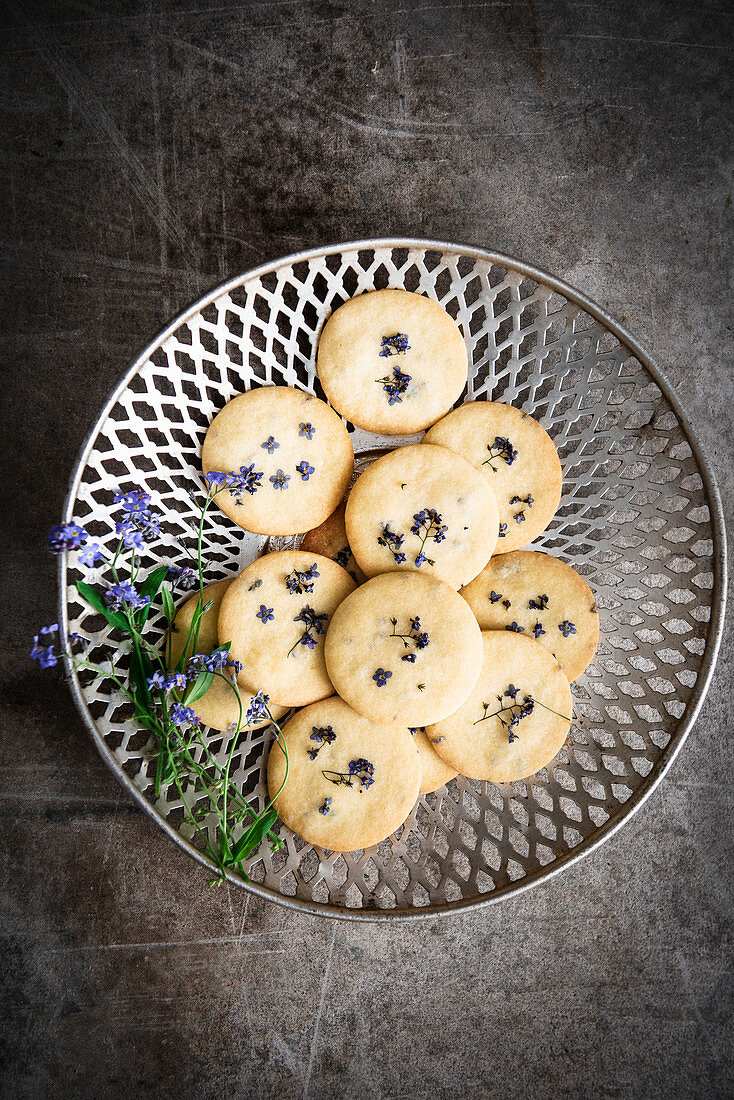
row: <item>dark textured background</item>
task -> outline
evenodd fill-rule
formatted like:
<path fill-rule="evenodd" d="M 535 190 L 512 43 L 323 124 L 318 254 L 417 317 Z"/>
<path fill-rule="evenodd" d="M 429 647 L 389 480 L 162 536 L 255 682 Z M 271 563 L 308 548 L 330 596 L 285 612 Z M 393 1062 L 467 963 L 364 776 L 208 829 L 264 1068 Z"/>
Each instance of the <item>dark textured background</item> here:
<path fill-rule="evenodd" d="M 77 1097 L 723 1097 L 734 1091 L 731 1045 L 732 814 L 729 638 L 701 718 L 667 779 L 632 822 L 602 850 L 539 889 L 479 913 L 406 927 L 354 926 L 294 914 L 233 889 L 209 890 L 204 871 L 185 857 L 123 793 L 97 756 L 62 681 L 27 661 L 28 637 L 55 614 L 55 562 L 44 548 L 44 531 L 58 519 L 74 458 L 106 395 L 137 352 L 176 312 L 205 290 L 256 263 L 303 247 L 363 236 L 412 235 L 475 243 L 532 261 L 573 283 L 618 315 L 661 363 L 693 418 L 732 511 L 732 13 L 725 1 L 392 3 L 60 2 L 19 2 L 1 6 L 2 237 L 9 322 L 5 334 L 6 546 L 1 771 L 4 1096 Z"/>

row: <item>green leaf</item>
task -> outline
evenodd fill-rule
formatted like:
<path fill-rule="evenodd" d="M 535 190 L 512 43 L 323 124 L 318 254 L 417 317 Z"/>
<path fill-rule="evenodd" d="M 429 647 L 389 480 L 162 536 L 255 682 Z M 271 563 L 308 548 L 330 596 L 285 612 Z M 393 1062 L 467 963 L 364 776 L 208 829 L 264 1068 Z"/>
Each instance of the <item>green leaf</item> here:
<path fill-rule="evenodd" d="M 164 613 L 168 622 L 172 623 L 175 617 L 175 607 L 170 587 L 161 587 L 161 600 Z"/>
<path fill-rule="evenodd" d="M 140 628 L 146 623 L 151 609 L 153 599 L 157 593 L 169 571 L 166 566 L 161 566 L 151 572 L 143 583 L 139 586 L 139 592 L 142 597 L 150 596 L 152 602 L 141 608 L 135 613 L 135 621 Z"/>
<path fill-rule="evenodd" d="M 232 853 L 233 864 L 239 862 L 257 848 L 275 823 L 278 815 L 276 809 L 272 809 L 266 813 L 258 817 L 255 821 L 234 846 Z"/>
<path fill-rule="evenodd" d="M 214 674 L 202 669 L 184 700 L 186 705 L 190 705 L 200 699 L 208 690 L 214 678 Z"/>
<path fill-rule="evenodd" d="M 76 585 L 78 591 L 83 598 L 96 610 L 103 615 L 111 625 L 123 630 L 129 631 L 129 625 L 124 615 L 120 612 L 113 612 L 105 604 L 101 593 L 84 582 L 79 581 Z"/>
<path fill-rule="evenodd" d="M 138 646 L 134 646 L 131 654 L 129 676 L 130 681 L 137 704 L 144 711 L 149 711 L 151 702 L 150 692 L 147 683 L 148 678 L 152 675 L 153 668 L 149 657 Z"/>
<path fill-rule="evenodd" d="M 169 569 L 165 566 L 160 566 L 151 572 L 140 586 L 138 591 L 142 597 L 151 596 L 151 600 L 156 595 L 167 575 Z"/>

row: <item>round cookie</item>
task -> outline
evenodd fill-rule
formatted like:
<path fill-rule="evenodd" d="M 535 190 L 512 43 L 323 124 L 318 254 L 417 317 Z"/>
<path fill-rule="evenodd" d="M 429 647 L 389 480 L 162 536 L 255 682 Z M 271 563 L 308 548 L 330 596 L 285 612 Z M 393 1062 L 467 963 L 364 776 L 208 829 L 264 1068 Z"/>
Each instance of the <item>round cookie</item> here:
<path fill-rule="evenodd" d="M 551 438 L 534 418 L 509 404 L 474 400 L 452 411 L 427 433 L 422 442 L 443 446 L 462 456 L 482 471 L 494 491 L 499 511 L 499 536 L 494 554 L 503 554 L 525 546 L 545 530 L 558 507 L 562 485 L 562 471 L 558 454 Z"/>
<path fill-rule="evenodd" d="M 557 658 L 570 682 L 576 679 L 585 669 L 593 658 L 599 639 L 599 617 L 593 593 L 587 583 L 571 566 L 548 554 L 532 551 L 516 551 L 494 557 L 484 570 L 460 592 L 473 611 L 482 630 L 500 630 L 513 624 L 526 636 L 535 638 Z"/>
<path fill-rule="evenodd" d="M 286 387 L 269 386 L 249 391 L 234 398 L 218 413 L 209 426 L 202 449 L 202 464 L 204 476 L 210 484 L 228 486 L 216 496 L 216 502 L 224 513 L 245 529 L 266 535 L 285 535 L 306 531 L 324 521 L 344 496 L 353 471 L 354 455 L 349 435 L 342 421 L 325 403 L 309 393 Z M 236 481 L 226 480 L 222 476 L 234 472 Z"/>
<path fill-rule="evenodd" d="M 420 760 L 421 770 L 420 796 L 429 793 L 433 793 L 457 776 L 458 772 L 445 763 L 437 753 L 432 742 L 427 735 L 424 726 L 409 731 L 413 736 L 415 746 Z"/>
<path fill-rule="evenodd" d="M 409 434 L 421 431 L 441 417 L 459 397 L 467 381 L 468 357 L 463 337 L 456 323 L 438 303 L 422 295 L 398 289 L 388 289 L 365 293 L 349 300 L 334 311 L 324 327 L 318 344 L 318 374 L 326 396 L 334 408 L 354 424 L 369 431 L 393 434 Z"/>
<path fill-rule="evenodd" d="M 447 584 L 415 572 L 397 572 L 372 578 L 348 596 L 333 614 L 324 649 L 327 670 L 337 693 L 359 712 L 377 722 L 414 727 L 437 721 L 457 710 L 474 685 L 482 663 L 481 632 L 467 603 Z"/>
<path fill-rule="evenodd" d="M 420 778 L 420 762 L 408 731 L 371 721 L 355 712 L 340 698 L 334 697 L 302 709 L 282 729 L 291 764 L 287 781 L 274 803 L 279 815 L 288 827 L 308 842 L 335 851 L 354 851 L 379 843 L 402 825 L 418 797 Z M 268 787 L 271 797 L 279 790 L 285 775 L 285 756 L 272 745 L 268 761 Z"/>
<path fill-rule="evenodd" d="M 224 594 L 232 582 L 230 578 L 221 581 L 205 586 L 203 594 L 204 607 L 211 600 L 212 607 L 203 613 L 199 621 L 199 629 L 195 648 L 193 644 L 193 637 L 189 640 L 189 631 L 198 603 L 199 595 L 198 591 L 179 608 L 166 641 L 165 658 L 168 669 L 175 669 L 186 647 L 187 659 L 195 653 L 209 654 L 219 645 L 217 629 L 219 612 Z M 192 704 L 192 708 L 204 726 L 221 731 L 227 731 L 229 727 L 236 727 L 241 718 L 236 691 L 217 675 L 204 695 Z M 253 729 L 268 725 L 269 721 L 260 721 L 246 727 L 244 716 L 252 701 L 252 693 L 244 689 L 239 690 L 242 709 L 241 728 Z M 272 716 L 276 721 L 286 712 L 286 708 L 270 702 L 269 709 Z M 222 676 L 229 676 L 229 670 L 223 670 Z"/>
<path fill-rule="evenodd" d="M 366 578 L 353 556 L 346 533 L 345 522 L 345 504 L 343 501 L 328 518 L 319 526 L 305 534 L 301 543 L 300 550 L 323 555 L 335 561 L 349 572 L 356 584 L 361 584 Z"/>
<path fill-rule="evenodd" d="M 356 586 L 345 570 L 328 558 L 295 550 L 270 553 L 257 559 L 243 570 L 224 594 L 219 615 L 218 632 L 221 642 L 231 640 L 231 656 L 244 665 L 238 681 L 252 691 L 261 689 L 275 702 L 285 707 L 300 706 L 331 696 L 334 690 L 326 671 L 323 643 L 330 618 L 340 603 Z"/>
<path fill-rule="evenodd" d="M 467 583 L 480 572 L 491 556 L 497 539 L 498 511 L 493 491 L 481 474 L 466 460 L 442 447 L 418 444 L 399 448 L 382 456 L 362 473 L 352 488 L 346 507 L 346 532 L 355 558 L 367 577 L 398 570 L 416 571 L 435 577 L 457 588 Z"/>
<path fill-rule="evenodd" d="M 548 651 L 532 639 L 511 631 L 489 631 L 482 634 L 484 660 L 477 683 L 469 696 L 458 710 L 447 718 L 428 727 L 426 731 L 437 752 L 445 762 L 470 778 L 501 783 L 521 779 L 536 773 L 554 758 L 566 740 L 572 715 L 572 698 L 568 680 L 559 664 Z"/>

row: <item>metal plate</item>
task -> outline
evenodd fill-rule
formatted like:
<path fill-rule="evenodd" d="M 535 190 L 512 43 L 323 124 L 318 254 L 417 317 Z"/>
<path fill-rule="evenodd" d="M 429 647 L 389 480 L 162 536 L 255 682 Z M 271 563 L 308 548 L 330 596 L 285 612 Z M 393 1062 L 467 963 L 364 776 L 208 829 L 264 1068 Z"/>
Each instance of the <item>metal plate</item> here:
<path fill-rule="evenodd" d="M 169 326 L 143 353 L 115 391 L 89 437 L 72 480 L 65 519 L 79 518 L 107 548 L 115 541 L 111 490 L 143 488 L 165 515 L 161 559 L 183 564 L 195 514 L 190 496 L 201 489 L 199 452 L 208 423 L 229 398 L 247 388 L 273 384 L 299 387 L 324 397 L 313 367 L 320 329 L 334 308 L 357 293 L 387 286 L 419 291 L 440 302 L 457 321 L 465 337 L 471 363 L 466 400 L 501 399 L 537 417 L 554 439 L 564 467 L 564 492 L 558 514 L 534 547 L 561 556 L 585 577 L 596 593 L 603 633 L 595 661 L 573 687 L 576 719 L 566 745 L 546 769 L 525 781 L 501 786 L 460 778 L 419 801 L 403 829 L 373 850 L 341 855 L 313 848 L 281 826 L 282 853 L 259 852 L 248 867 L 254 893 L 325 916 L 390 920 L 451 912 L 492 902 L 543 881 L 610 837 L 655 788 L 686 739 L 708 687 L 721 634 L 725 581 L 725 548 L 720 498 L 693 432 L 670 386 L 640 348 L 605 312 L 557 279 L 508 257 L 477 249 L 420 240 L 361 241 L 297 254 L 238 277 L 208 295 Z M 124 785 L 169 835 L 204 863 L 181 822 L 181 802 L 169 791 L 153 803 L 149 743 L 108 683 L 84 684 L 72 675 L 74 697 L 103 757 Z M 211 580 L 234 574 L 261 552 L 265 542 L 214 513 L 204 540 Z M 90 638 L 93 658 L 107 659 L 106 632 L 74 592 L 78 572 L 71 557 L 60 562 L 61 615 L 66 627 Z M 237 781 L 263 803 L 267 732 L 246 736 L 235 756 Z M 419 437 L 392 439 L 349 427 L 357 454 L 413 442 Z M 211 734 L 223 756 L 229 741 Z M 151 624 L 160 638 L 161 620 Z"/>

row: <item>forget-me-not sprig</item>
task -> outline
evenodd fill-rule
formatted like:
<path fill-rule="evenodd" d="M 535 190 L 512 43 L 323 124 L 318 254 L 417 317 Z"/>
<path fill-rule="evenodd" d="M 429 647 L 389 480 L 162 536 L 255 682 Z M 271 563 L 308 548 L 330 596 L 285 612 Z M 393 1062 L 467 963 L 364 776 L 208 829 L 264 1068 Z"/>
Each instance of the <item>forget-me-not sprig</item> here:
<path fill-rule="evenodd" d="M 305 624 L 305 629 L 288 652 L 287 657 L 291 655 L 299 644 L 304 646 L 310 650 L 314 649 L 317 642 L 317 636 L 326 634 L 325 626 L 321 625 L 328 620 L 328 613 L 318 613 L 307 604 L 301 610 L 298 615 L 294 617 L 294 622 L 300 622 Z"/>
<path fill-rule="evenodd" d="M 438 544 L 445 540 L 448 526 L 442 522 L 442 515 L 432 508 L 425 508 L 413 515 L 413 523 L 411 527 L 411 533 L 421 539 L 419 552 L 413 561 L 418 568 L 427 563 L 433 566 L 435 562 L 425 554 L 425 544 L 429 539 Z"/>
<path fill-rule="evenodd" d="M 205 480 L 210 484 L 218 487 L 217 491 L 227 489 L 237 504 L 241 504 L 242 493 L 255 494 L 261 486 L 261 482 L 264 474 L 255 470 L 255 466 L 253 462 L 249 465 L 243 465 L 239 471 L 210 471 L 205 474 Z"/>
<path fill-rule="evenodd" d="M 160 515 L 150 508 L 151 498 L 149 494 L 138 490 L 129 492 L 117 491 L 113 497 L 113 502 L 120 506 L 121 519 L 116 523 L 116 531 L 123 539 L 126 546 L 136 549 L 142 548 L 142 541 L 133 540 L 132 531 L 138 531 L 142 540 L 150 540 L 160 535 Z"/>
<path fill-rule="evenodd" d="M 258 690 L 252 697 L 251 701 L 247 708 L 245 715 L 245 723 L 248 727 L 252 726 L 255 722 L 260 722 L 264 720 L 270 720 L 270 715 L 268 707 L 270 697 L 262 692 L 262 690 Z"/>
<path fill-rule="evenodd" d="M 185 590 L 189 590 L 197 586 L 198 582 L 195 570 L 188 566 L 180 567 L 172 566 L 168 566 L 168 577 L 175 583 L 180 584 L 181 588 Z"/>
<path fill-rule="evenodd" d="M 104 602 L 111 611 L 119 611 L 128 608 L 134 610 L 148 605 L 151 601 L 150 596 L 141 596 L 131 582 L 123 582 L 110 587 L 104 595 Z"/>
<path fill-rule="evenodd" d="M 172 706 L 169 713 L 172 721 L 176 726 L 180 728 L 188 724 L 196 726 L 201 725 L 200 720 L 192 708 L 178 703 Z"/>

